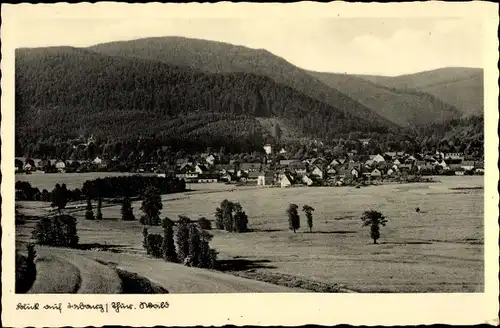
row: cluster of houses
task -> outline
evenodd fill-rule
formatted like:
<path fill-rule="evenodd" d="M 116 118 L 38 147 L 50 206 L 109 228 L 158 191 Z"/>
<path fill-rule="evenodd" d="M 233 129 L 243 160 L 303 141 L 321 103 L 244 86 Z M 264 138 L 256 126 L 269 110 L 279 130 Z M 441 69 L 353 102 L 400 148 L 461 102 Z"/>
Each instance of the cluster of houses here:
<path fill-rule="evenodd" d="M 265 161 L 265 163 L 239 163 L 233 160 L 228 164 L 217 164 L 217 158 L 212 153 L 196 163 L 189 162 L 181 159 L 177 161 L 177 166 L 164 174 L 171 174 L 188 182 L 214 182 L 218 181 L 244 183 L 255 183 L 260 186 L 277 185 L 285 187 L 295 184 L 314 185 L 338 185 L 365 180 L 406 178 L 417 175 L 432 174 L 448 174 L 459 175 L 484 173 L 484 162 L 470 159 L 462 154 L 454 153 L 446 154 L 440 153 L 414 156 L 400 152 L 387 152 L 383 154 L 370 155 L 368 160 L 362 162 L 354 159 L 342 158 L 327 160 L 321 157 L 302 160 L 291 160 Z"/>
<path fill-rule="evenodd" d="M 368 180 L 405 178 L 413 175 L 450 174 L 454 175 L 477 174 L 484 174 L 484 162 L 472 159 L 459 153 L 439 153 L 413 156 L 402 152 L 388 152 L 381 154 L 370 155 L 367 160 L 361 161 L 352 157 L 327 159 L 320 157 L 302 160 L 267 159 L 262 163 L 243 163 L 233 160 L 226 164 L 218 164 L 218 155 L 212 153 L 202 154 L 196 162 L 192 162 L 186 159 L 178 159 L 174 165 L 168 166 L 161 166 L 154 163 L 147 163 L 138 172 L 156 173 L 163 176 L 170 175 L 183 179 L 189 183 L 204 183 L 217 182 L 240 183 L 255 183 L 260 186 L 278 185 L 285 187 L 296 184 L 313 185 L 339 185 Z M 40 160 L 21 158 L 16 158 L 16 169 L 24 172 L 45 171 L 48 166 L 55 172 L 67 172 L 70 167 L 86 168 L 84 167 L 102 168 L 107 165 L 106 161 L 97 157 L 91 161 Z"/>
<path fill-rule="evenodd" d="M 107 161 L 98 157 L 91 161 L 75 160 L 37 159 L 35 159 L 20 157 L 15 157 L 15 168 L 16 172 L 36 173 L 51 172 L 60 172 L 58 173 L 72 172 L 89 171 L 107 167 Z"/>

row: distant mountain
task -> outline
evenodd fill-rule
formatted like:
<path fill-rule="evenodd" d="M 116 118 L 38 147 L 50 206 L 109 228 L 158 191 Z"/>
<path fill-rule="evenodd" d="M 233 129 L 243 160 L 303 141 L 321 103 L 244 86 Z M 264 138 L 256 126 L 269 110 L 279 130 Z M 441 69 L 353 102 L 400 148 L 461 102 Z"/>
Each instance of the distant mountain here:
<path fill-rule="evenodd" d="M 259 148 L 267 136 L 256 118 L 277 117 L 310 138 L 329 139 L 355 131 L 367 133 L 374 132 L 385 133 L 388 129 L 376 121 L 361 118 L 301 93 L 295 89 L 278 83 L 268 77 L 245 73 L 216 74 L 203 72 L 186 67 L 179 67 L 157 61 L 106 55 L 85 49 L 66 47 L 50 47 L 52 48 L 16 49 L 16 130 L 20 135 L 43 136 L 53 135 L 60 137 L 82 133 L 92 133 L 99 136 L 117 138 L 137 137 L 154 134 L 173 143 L 183 143 L 195 147 L 195 142 L 201 147 L 231 144 L 235 147 Z"/>
<path fill-rule="evenodd" d="M 438 121 L 454 119 L 459 118 L 462 114 L 459 110 L 430 94 L 418 91 L 392 88 L 374 83 L 354 75 L 316 72 L 310 71 L 309 73 L 327 85 L 336 89 L 375 111 L 382 116 L 401 126 L 412 125 L 412 126 L 423 125 Z"/>
<path fill-rule="evenodd" d="M 465 115 L 482 115 L 484 110 L 484 82 L 483 69 L 476 68 L 449 67 L 413 74 L 403 75 L 394 77 L 380 76 L 358 75 L 361 78 L 386 87 L 401 90 L 415 90 L 428 93 L 457 108 Z"/>
<path fill-rule="evenodd" d="M 266 50 L 260 49 L 252 49 L 227 43 L 180 37 L 158 37 L 127 41 L 123 41 L 100 44 L 87 49 L 108 55 L 159 61 L 178 66 L 189 67 L 211 73 L 227 73 L 242 72 L 266 76 L 278 83 L 291 87 L 312 98 L 326 103 L 354 116 L 372 121 L 392 128 L 396 124 L 377 114 L 372 110 L 339 91 L 326 85 L 303 70 Z"/>

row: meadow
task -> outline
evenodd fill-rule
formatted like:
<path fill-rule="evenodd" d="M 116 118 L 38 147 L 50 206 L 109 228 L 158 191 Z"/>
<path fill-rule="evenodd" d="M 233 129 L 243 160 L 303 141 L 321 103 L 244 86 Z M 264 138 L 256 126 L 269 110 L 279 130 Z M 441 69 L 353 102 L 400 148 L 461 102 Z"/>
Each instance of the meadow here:
<path fill-rule="evenodd" d="M 215 230 L 211 246 L 219 252 L 219 258 L 227 264 L 226 273 L 277 284 L 294 281 L 295 286 L 317 291 L 328 290 L 327 286 L 338 286 L 352 292 L 482 292 L 484 287 L 484 264 L 483 253 L 484 233 L 483 204 L 484 194 L 482 176 L 465 176 L 461 177 L 435 177 L 440 183 L 397 184 L 356 188 L 347 187 L 237 188 L 233 191 L 230 186 L 219 184 L 191 185 L 196 191 L 163 196 L 163 215 L 175 220 L 181 214 L 195 219 L 205 217 L 213 221 L 215 209 L 224 199 L 240 202 L 249 217 L 250 232 L 238 234 Z M 78 228 L 80 243 L 104 249 L 111 249 L 122 254 L 107 252 L 83 252 L 86 256 L 104 258 L 108 261 L 120 262 L 121 256 L 141 255 L 125 263 L 128 271 L 153 275 L 143 268 L 153 259 L 138 260 L 143 257 L 141 226 L 138 222 L 120 222 L 120 206 L 103 207 L 104 221 L 85 221 L 82 210 L 73 214 L 79 218 Z M 306 225 L 305 216 L 301 211 L 301 227 L 296 234 L 289 230 L 285 209 L 291 203 L 314 206 L 314 225 L 311 233 Z M 382 212 L 388 220 L 387 226 L 381 228 L 381 237 L 375 246 L 370 238 L 369 228 L 363 227 L 360 218 L 364 211 L 372 209 Z M 40 214 L 47 205 L 36 202 L 22 202 L 21 206 L 26 214 Z M 17 241 L 28 240 L 33 223 L 16 227 Z M 141 215 L 139 202 L 133 202 L 136 219 Z M 415 210 L 416 206 L 422 209 L 418 214 Z M 162 228 L 151 228 L 152 233 Z M 323 287 L 310 288 L 316 285 Z"/>

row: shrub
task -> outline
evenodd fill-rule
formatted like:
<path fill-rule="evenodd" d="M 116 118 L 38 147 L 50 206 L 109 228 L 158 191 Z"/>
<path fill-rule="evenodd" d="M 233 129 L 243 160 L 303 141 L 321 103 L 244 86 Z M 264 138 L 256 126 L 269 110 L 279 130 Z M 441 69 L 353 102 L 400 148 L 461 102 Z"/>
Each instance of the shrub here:
<path fill-rule="evenodd" d="M 159 234 L 148 234 L 147 239 L 147 252 L 154 257 L 158 258 L 162 258 L 163 255 L 162 252 L 163 237 Z"/>
<path fill-rule="evenodd" d="M 212 228 L 211 222 L 207 219 L 204 217 L 200 218 L 199 217 L 198 221 L 197 221 L 200 227 L 205 230 L 211 230 Z"/>

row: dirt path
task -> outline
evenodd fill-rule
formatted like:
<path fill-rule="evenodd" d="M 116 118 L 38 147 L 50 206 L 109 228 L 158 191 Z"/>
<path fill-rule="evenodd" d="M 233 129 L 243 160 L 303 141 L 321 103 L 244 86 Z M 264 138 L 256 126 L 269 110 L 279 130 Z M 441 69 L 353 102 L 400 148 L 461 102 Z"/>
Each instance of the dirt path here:
<path fill-rule="evenodd" d="M 221 273 L 216 271 L 185 267 L 184 265 L 170 263 L 157 259 L 129 254 L 92 251 L 83 251 L 59 248 L 37 247 L 38 257 L 51 258 L 66 261 L 80 271 L 81 283 L 77 293 L 116 294 L 121 292 L 121 280 L 117 273 L 112 267 L 139 275 L 164 288 L 170 293 L 252 293 L 275 292 L 307 292 L 302 289 L 289 288 Z M 103 265 L 108 262 L 111 266 Z"/>

